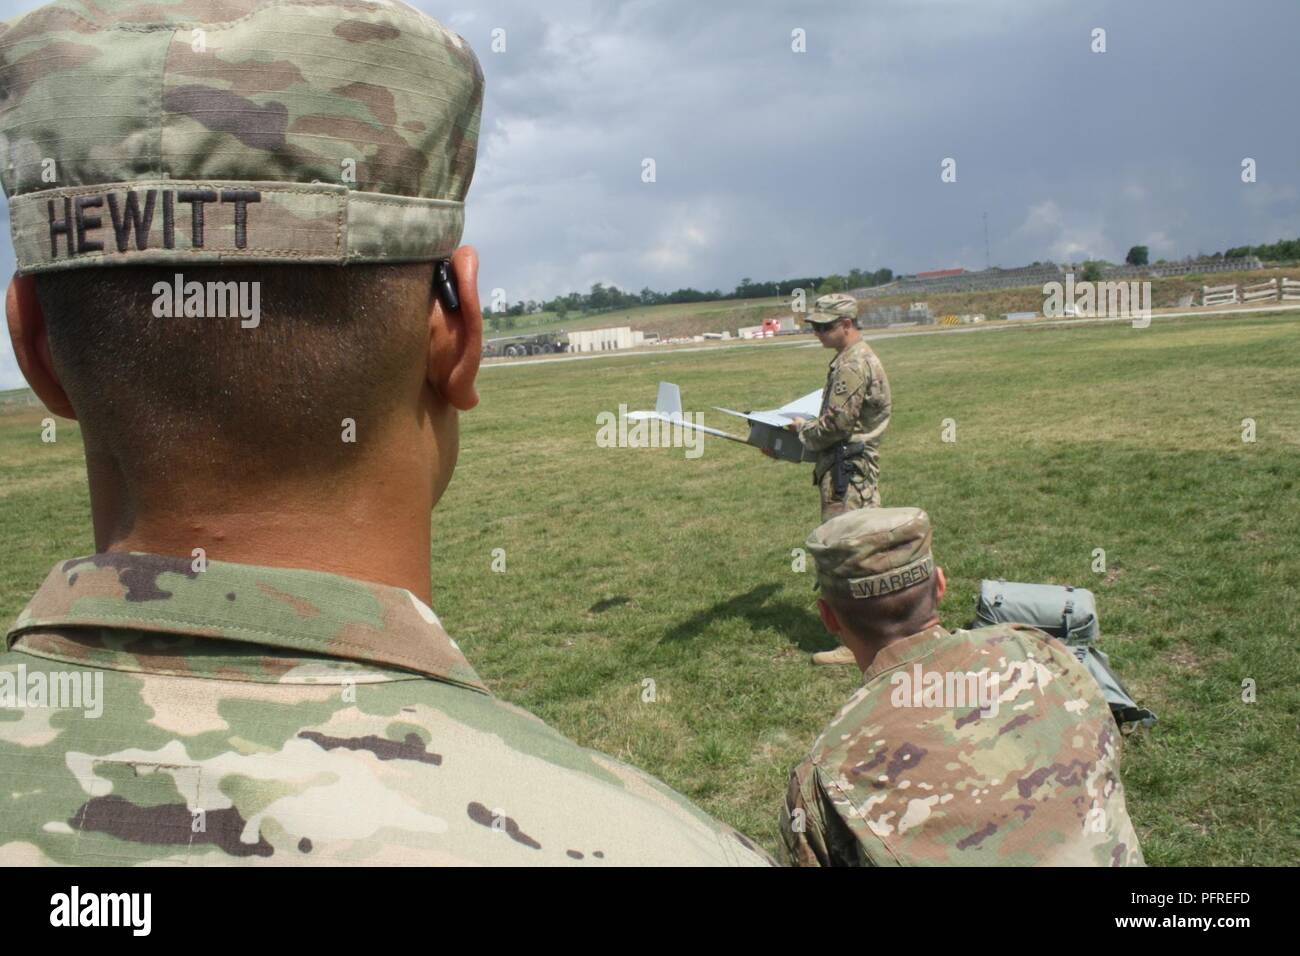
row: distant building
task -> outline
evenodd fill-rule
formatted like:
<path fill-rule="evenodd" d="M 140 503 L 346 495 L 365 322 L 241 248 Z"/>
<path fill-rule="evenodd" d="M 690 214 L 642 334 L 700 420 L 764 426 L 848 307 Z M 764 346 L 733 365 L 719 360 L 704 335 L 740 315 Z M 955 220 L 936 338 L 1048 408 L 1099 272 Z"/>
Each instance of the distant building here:
<path fill-rule="evenodd" d="M 919 279 L 926 279 L 943 278 L 962 275 L 968 271 L 963 268 L 955 268 L 951 269 L 937 270 L 917 273 L 914 278 Z"/>
<path fill-rule="evenodd" d="M 614 327 L 602 329 L 586 330 L 567 333 L 570 352 L 591 352 L 631 348 L 643 344 L 646 335 L 641 331 L 635 331 L 628 327 Z"/>

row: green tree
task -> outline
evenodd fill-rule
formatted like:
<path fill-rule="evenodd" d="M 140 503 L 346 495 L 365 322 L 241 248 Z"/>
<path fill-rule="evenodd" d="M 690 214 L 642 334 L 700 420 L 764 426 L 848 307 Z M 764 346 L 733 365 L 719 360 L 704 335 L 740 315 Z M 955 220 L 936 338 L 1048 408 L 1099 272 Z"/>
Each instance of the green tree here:
<path fill-rule="evenodd" d="M 1149 250 L 1147 246 L 1143 245 L 1135 245 L 1129 250 L 1125 260 L 1128 265 L 1137 266 L 1143 266 L 1148 265 L 1149 259 Z"/>
<path fill-rule="evenodd" d="M 816 290 L 818 296 L 844 291 L 845 286 L 845 281 L 844 277 L 837 274 L 826 276 Z"/>
<path fill-rule="evenodd" d="M 1102 277 L 1102 271 L 1103 263 L 1096 260 L 1089 260 L 1084 263 L 1081 278 L 1082 281 L 1094 282 L 1099 281 Z"/>

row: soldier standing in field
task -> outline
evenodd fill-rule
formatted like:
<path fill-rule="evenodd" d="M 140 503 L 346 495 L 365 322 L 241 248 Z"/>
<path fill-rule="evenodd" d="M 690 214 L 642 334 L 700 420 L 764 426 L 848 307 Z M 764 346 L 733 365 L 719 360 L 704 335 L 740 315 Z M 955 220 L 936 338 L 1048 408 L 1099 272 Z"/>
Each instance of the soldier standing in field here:
<path fill-rule="evenodd" d="M 882 364 L 856 327 L 857 301 L 847 294 L 835 293 L 819 297 L 806 320 L 823 347 L 837 350 L 830 364 L 819 417 L 812 420 L 796 419 L 790 426 L 806 449 L 817 453 L 812 483 L 819 488 L 822 521 L 856 508 L 880 507 L 879 480 L 879 442 L 890 421 L 892 406 L 889 382 Z M 852 665 L 852 654 L 843 646 L 814 654 L 813 663 L 820 665 Z"/>
<path fill-rule="evenodd" d="M 972 631 L 947 631 L 937 611 L 946 586 L 942 570 L 933 564 L 929 517 L 917 508 L 892 508 L 851 511 L 821 525 L 806 540 L 817 566 L 821 621 L 851 650 L 865 681 L 829 724 L 792 775 L 780 826 L 790 862 L 810 866 L 920 865 L 1142 865 L 1143 855 L 1127 811 L 1119 772 L 1121 737 L 1105 698 L 1092 677 L 1065 645 L 1034 627 L 1002 624 Z"/>
<path fill-rule="evenodd" d="M 479 129 L 484 76 L 462 38 L 402 2 L 203 0 L 166 4 L 61 0 L 0 27 L 0 139 L 18 271 L 8 289 L 6 315 L 18 363 L 31 388 L 52 412 L 81 423 L 96 553 L 58 562 L 8 632 L 0 663 L 8 717 L 0 722 L 0 779 L 8 784 L 0 817 L 0 864 L 766 864 L 767 855 L 651 776 L 569 741 L 537 718 L 492 696 L 430 607 L 431 514 L 457 465 L 460 412 L 474 408 L 482 334 L 475 250 L 459 244 Z"/>
<path fill-rule="evenodd" d="M 881 362 L 856 328 L 857 302 L 849 295 L 836 293 L 818 297 L 806 320 L 823 347 L 837 351 L 829 367 L 820 413 L 816 420 L 796 419 L 790 426 L 806 449 L 817 453 L 812 482 L 820 491 L 822 521 L 856 508 L 879 507 L 879 442 L 891 419 L 891 398 L 888 380 Z"/>

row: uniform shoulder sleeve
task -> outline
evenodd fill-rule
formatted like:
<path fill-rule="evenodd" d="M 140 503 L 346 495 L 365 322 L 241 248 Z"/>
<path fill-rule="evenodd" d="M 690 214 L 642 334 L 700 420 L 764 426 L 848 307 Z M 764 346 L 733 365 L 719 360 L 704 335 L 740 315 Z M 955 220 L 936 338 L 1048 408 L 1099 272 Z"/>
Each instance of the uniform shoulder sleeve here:
<path fill-rule="evenodd" d="M 898 862 L 870 828 L 846 794 L 826 774 L 827 768 L 806 761 L 792 773 L 781 821 L 782 840 L 787 862 L 793 866 L 867 866 Z"/>
<path fill-rule="evenodd" d="M 806 779 L 814 768 L 806 761 L 791 773 L 785 802 L 780 819 L 781 834 L 786 863 L 796 867 L 812 867 L 831 865 L 826 849 L 824 821 L 821 815 L 821 806 L 814 793 L 806 790 Z"/>
<path fill-rule="evenodd" d="M 864 401 L 869 388 L 871 375 L 866 352 L 842 356 L 828 382 L 823 411 L 818 418 L 808 422 L 799 430 L 799 437 L 804 446 L 811 451 L 820 451 L 851 436 L 858 428 Z"/>

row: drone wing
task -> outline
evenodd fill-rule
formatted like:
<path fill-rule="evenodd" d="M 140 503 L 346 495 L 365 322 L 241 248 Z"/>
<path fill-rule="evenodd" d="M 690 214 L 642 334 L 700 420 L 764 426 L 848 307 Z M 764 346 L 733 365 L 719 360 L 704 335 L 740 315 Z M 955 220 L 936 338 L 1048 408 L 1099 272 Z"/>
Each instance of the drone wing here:
<path fill-rule="evenodd" d="M 680 389 L 675 383 L 661 382 L 659 386 L 655 410 L 628 411 L 625 416 L 629 420 L 657 419 L 676 425 L 737 442 L 748 443 L 745 438 L 717 429 L 698 424 L 683 417 Z"/>

